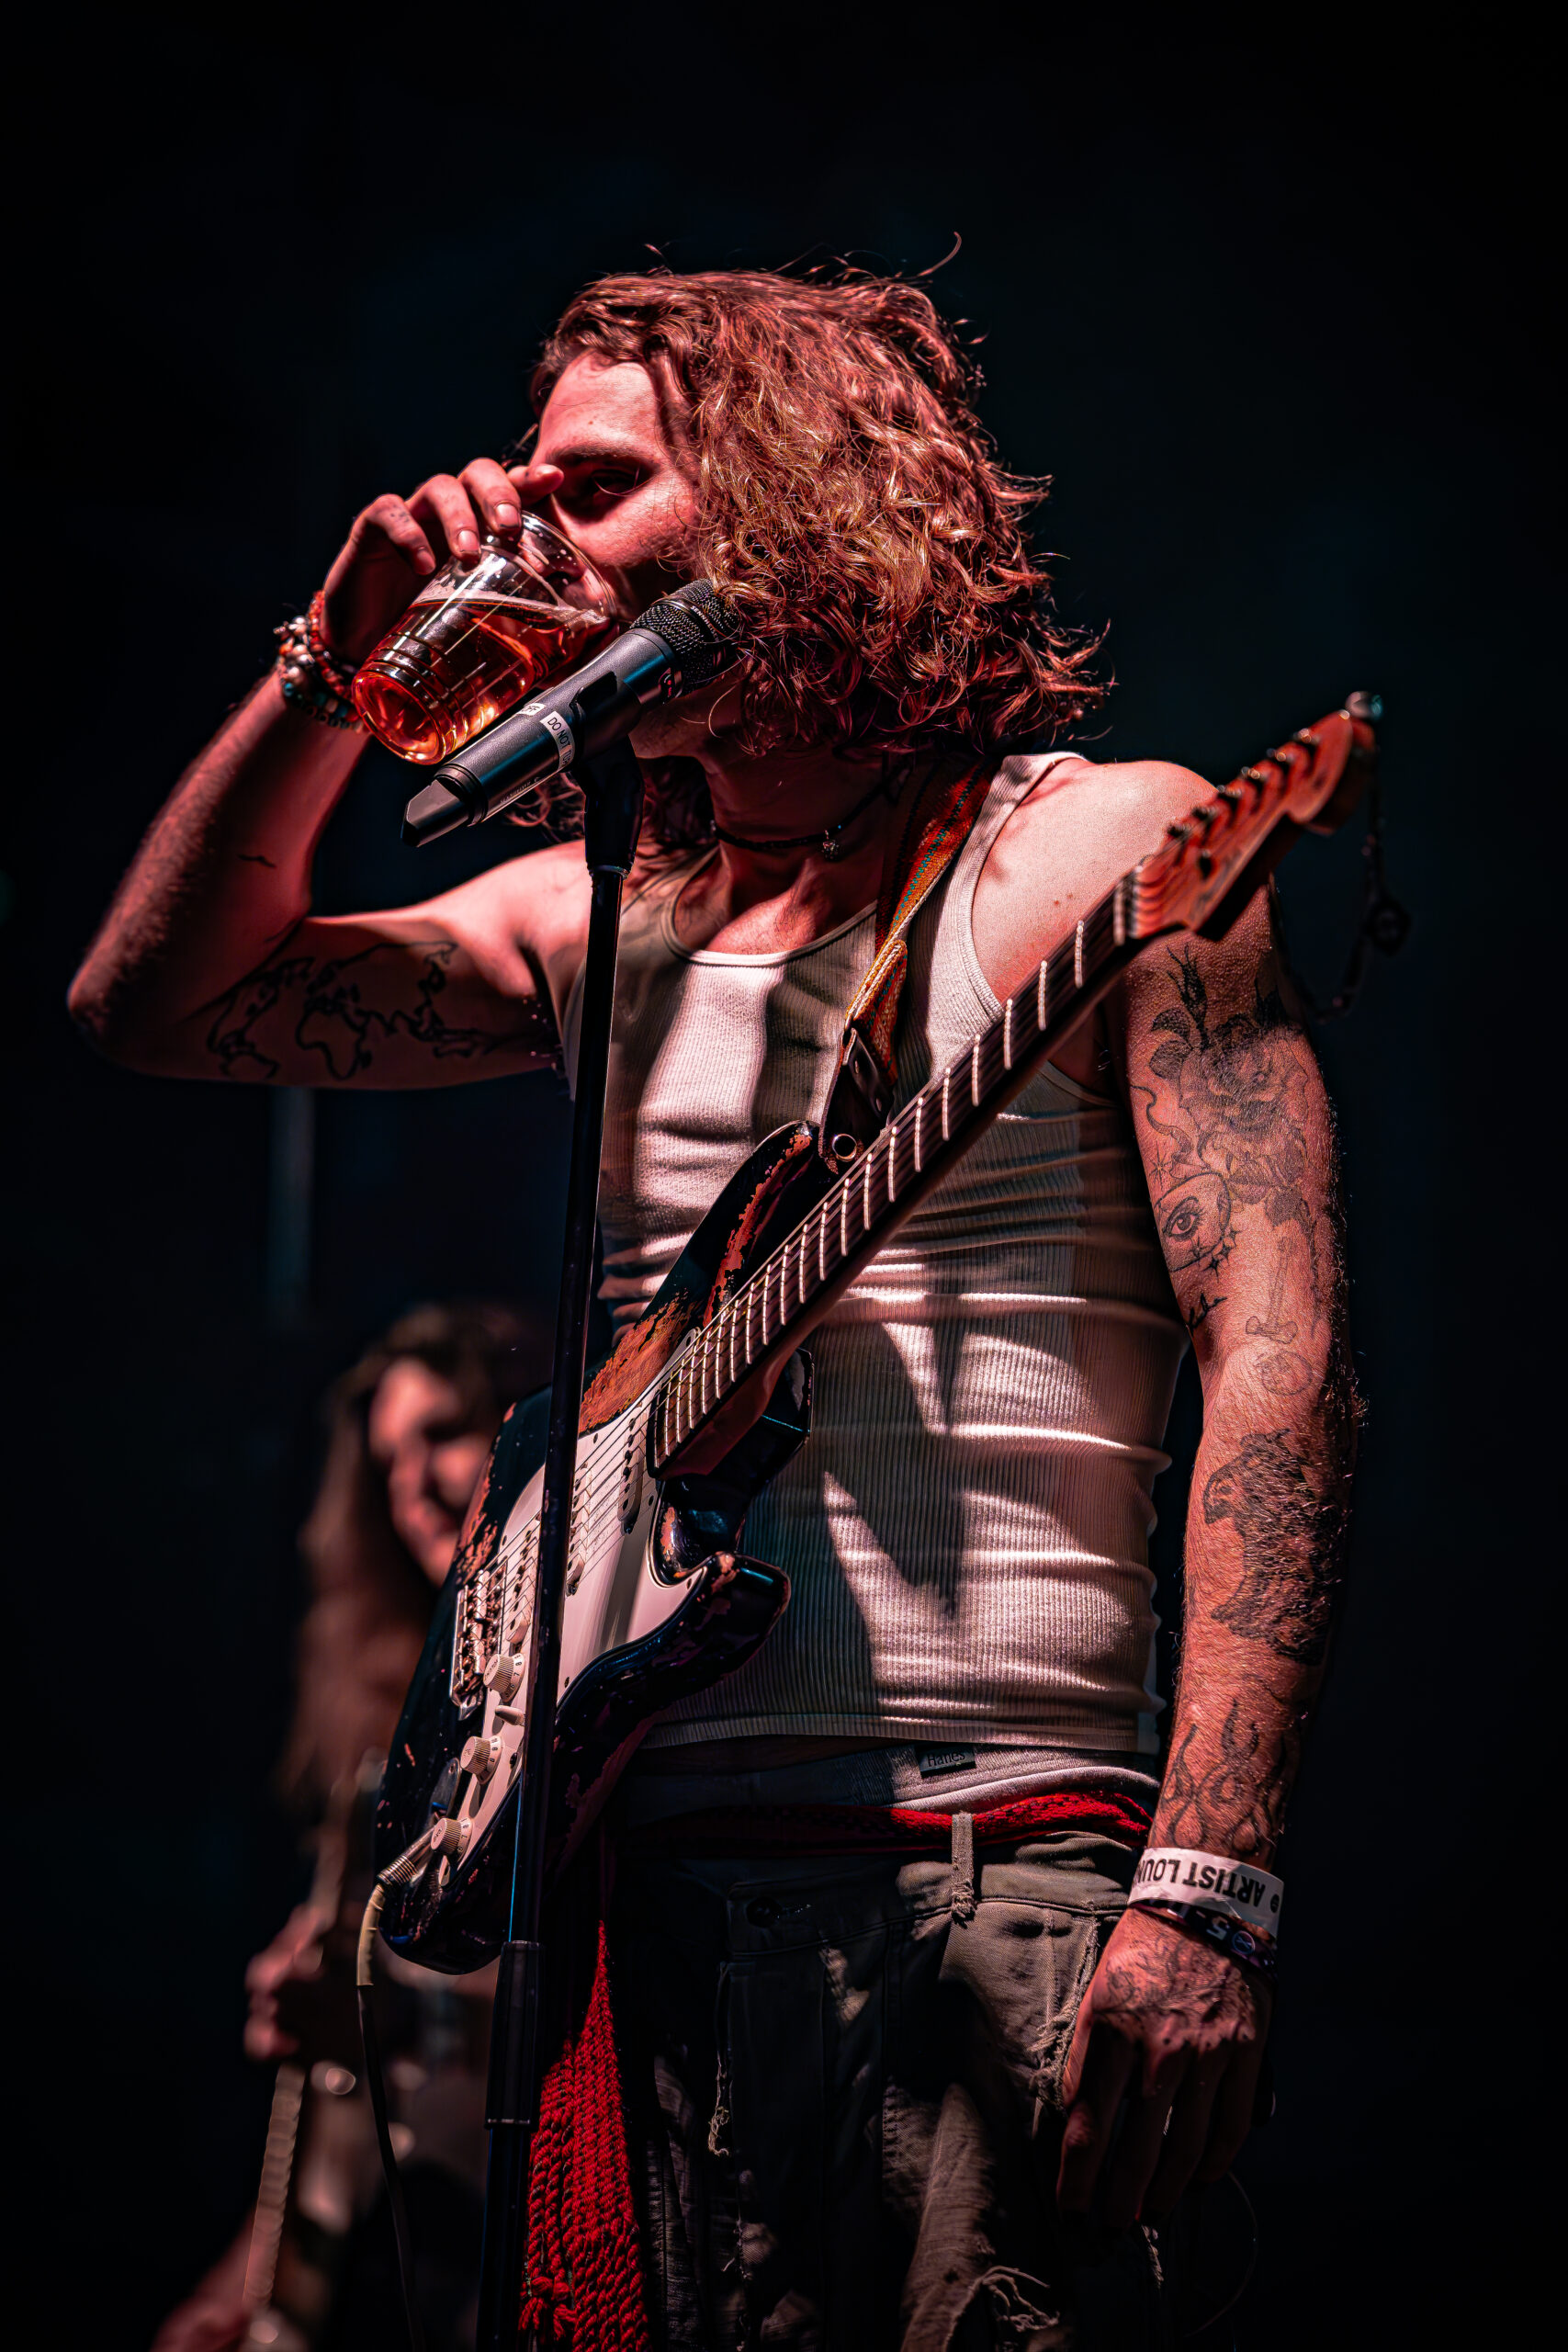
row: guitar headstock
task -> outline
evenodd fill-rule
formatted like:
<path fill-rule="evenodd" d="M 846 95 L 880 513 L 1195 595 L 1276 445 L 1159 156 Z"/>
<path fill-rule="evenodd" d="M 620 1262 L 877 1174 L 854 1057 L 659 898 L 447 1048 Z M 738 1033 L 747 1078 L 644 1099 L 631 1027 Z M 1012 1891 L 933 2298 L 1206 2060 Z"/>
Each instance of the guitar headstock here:
<path fill-rule="evenodd" d="M 1365 786 L 1376 752 L 1374 724 L 1382 716 L 1381 701 L 1371 695 L 1352 695 L 1344 707 L 1270 749 L 1167 829 L 1167 842 L 1132 871 L 1126 921 L 1127 935 L 1146 938 L 1175 928 L 1224 928 L 1224 920 L 1259 884 L 1301 831 L 1332 832 L 1352 812 Z"/>

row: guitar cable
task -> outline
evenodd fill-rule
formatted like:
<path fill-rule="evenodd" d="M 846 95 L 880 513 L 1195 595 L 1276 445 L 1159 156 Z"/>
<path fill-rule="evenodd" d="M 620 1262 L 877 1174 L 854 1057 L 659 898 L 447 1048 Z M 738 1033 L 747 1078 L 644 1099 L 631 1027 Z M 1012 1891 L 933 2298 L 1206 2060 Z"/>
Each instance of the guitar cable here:
<path fill-rule="evenodd" d="M 430 1860 L 431 1849 L 425 1835 L 378 1875 L 363 1914 L 357 1946 L 355 1981 L 357 2014 L 374 2121 L 394 2234 L 401 2295 L 411 2352 L 425 2352 L 425 2338 L 416 2300 L 413 2254 L 400 2174 L 393 2143 L 373 2002 L 373 1957 L 376 1939 L 388 1892 L 413 1881 Z"/>

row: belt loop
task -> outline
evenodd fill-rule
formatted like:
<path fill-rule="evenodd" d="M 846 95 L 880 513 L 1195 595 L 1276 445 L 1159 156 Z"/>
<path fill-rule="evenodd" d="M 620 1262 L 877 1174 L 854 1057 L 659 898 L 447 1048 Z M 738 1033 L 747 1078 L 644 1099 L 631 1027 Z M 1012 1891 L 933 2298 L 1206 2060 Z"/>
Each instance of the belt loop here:
<path fill-rule="evenodd" d="M 956 1812 L 951 1816 L 952 1868 L 951 1917 L 954 1925 L 968 1925 L 975 1917 L 976 1909 L 974 1817 L 970 1812 Z"/>

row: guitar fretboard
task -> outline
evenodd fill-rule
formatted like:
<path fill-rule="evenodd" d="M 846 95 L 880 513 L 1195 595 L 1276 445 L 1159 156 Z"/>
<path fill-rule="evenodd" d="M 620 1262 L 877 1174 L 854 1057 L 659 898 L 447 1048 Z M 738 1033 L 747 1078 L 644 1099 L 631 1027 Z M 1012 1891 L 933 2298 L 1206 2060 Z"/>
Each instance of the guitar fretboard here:
<path fill-rule="evenodd" d="M 1138 922 L 1140 890 L 1135 868 L 1100 900 L 964 1053 L 909 1100 L 784 1241 L 689 1342 L 652 1395 L 653 1467 L 658 1474 L 750 1374 L 787 1350 L 809 1308 L 842 1288 L 942 1177 L 958 1156 L 1025 1081 L 1048 1050 L 1119 975 L 1147 933 Z"/>
<path fill-rule="evenodd" d="M 805 1324 L 825 1309 L 1029 1078 L 1036 1065 L 1155 935 L 1215 920 L 1244 876 L 1252 888 L 1302 826 L 1316 823 L 1353 755 L 1367 761 L 1374 750 L 1370 703 L 1352 696 L 1350 705 L 1265 754 L 1165 829 L 1165 842 L 1121 877 L 962 1055 L 905 1105 L 782 1244 L 685 1345 L 649 1395 L 650 1465 L 658 1476 L 746 1379 L 793 1348 Z M 1359 783 L 1328 828 L 1354 803 Z"/>

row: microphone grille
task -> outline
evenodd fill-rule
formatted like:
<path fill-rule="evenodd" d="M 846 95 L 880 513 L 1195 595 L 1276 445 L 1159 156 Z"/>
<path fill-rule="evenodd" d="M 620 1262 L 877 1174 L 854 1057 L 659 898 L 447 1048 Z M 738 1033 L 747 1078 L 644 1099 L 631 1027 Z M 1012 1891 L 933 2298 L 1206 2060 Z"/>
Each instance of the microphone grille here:
<path fill-rule="evenodd" d="M 700 580 L 688 583 L 650 605 L 632 625 L 658 635 L 678 659 L 682 693 L 704 685 L 739 658 L 739 618 L 707 582 Z"/>

